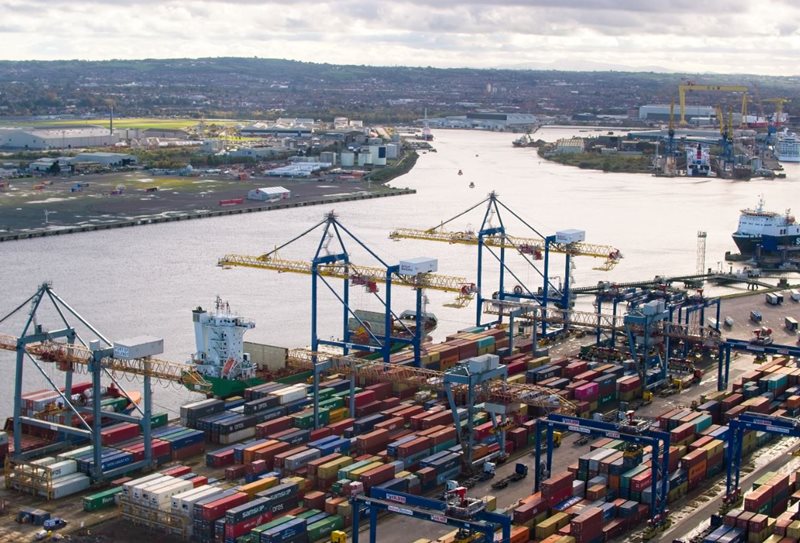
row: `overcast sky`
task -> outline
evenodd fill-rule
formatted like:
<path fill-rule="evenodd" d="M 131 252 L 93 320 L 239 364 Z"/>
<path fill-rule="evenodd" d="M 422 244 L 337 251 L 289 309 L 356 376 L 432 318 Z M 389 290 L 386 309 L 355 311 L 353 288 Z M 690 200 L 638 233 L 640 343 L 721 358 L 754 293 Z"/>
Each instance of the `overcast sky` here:
<path fill-rule="evenodd" d="M 0 0 L 0 60 L 154 58 L 235 56 L 290 59 L 329 63 L 453 67 L 652 70 L 790 75 L 800 74 L 800 0 L 386 0 Z"/>

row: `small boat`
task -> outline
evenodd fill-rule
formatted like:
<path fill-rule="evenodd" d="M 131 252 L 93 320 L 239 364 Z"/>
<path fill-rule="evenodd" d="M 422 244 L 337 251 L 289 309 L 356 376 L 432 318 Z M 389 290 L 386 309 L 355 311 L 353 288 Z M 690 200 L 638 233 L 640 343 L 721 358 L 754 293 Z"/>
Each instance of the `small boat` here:
<path fill-rule="evenodd" d="M 474 182 L 470 182 L 469 187 L 470 188 L 475 188 L 475 186 Z"/>
<path fill-rule="evenodd" d="M 462 169 L 461 171 L 459 168 L 458 173 L 458 175 L 463 175 Z"/>

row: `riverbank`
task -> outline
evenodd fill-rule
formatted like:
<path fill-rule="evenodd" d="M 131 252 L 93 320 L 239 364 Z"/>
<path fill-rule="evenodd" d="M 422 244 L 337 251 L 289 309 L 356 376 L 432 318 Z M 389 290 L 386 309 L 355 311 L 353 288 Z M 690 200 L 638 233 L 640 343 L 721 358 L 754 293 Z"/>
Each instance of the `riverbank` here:
<path fill-rule="evenodd" d="M 402 158 L 394 165 L 371 171 L 366 177 L 372 182 L 384 184 L 411 171 L 420 156 L 416 151 L 412 150 L 406 152 Z"/>
<path fill-rule="evenodd" d="M 0 242 L 20 240 L 43 237 L 64 235 L 77 233 L 130 227 L 150 224 L 154 224 L 250 213 L 319 205 L 326 205 L 359 200 L 381 198 L 411 194 L 416 194 L 416 190 L 407 188 L 399 189 L 383 187 L 379 190 L 369 192 L 363 191 L 350 194 L 343 194 L 298 201 L 281 201 L 260 205 L 229 207 L 217 210 L 197 210 L 168 215 L 146 216 L 134 219 L 114 221 L 100 224 L 88 224 L 77 226 L 49 229 L 33 230 L 0 234 Z"/>

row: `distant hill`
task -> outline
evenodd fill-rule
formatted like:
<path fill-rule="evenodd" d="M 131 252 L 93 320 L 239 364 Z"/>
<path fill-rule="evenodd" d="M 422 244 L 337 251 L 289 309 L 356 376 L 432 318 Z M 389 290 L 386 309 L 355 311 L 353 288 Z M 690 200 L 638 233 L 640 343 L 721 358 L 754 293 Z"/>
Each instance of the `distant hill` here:
<path fill-rule="evenodd" d="M 273 59 L 245 58 L 203 58 L 199 59 L 83 61 L 0 61 L 0 116 L 62 115 L 67 114 L 103 116 L 113 103 L 116 114 L 127 116 L 169 116 L 253 118 L 274 118 L 280 116 L 308 116 L 328 120 L 336 116 L 348 116 L 369 121 L 407 121 L 420 118 L 426 108 L 429 115 L 459 114 L 481 108 L 567 116 L 578 113 L 623 114 L 645 103 L 666 103 L 677 98 L 677 85 L 684 80 L 713 84 L 726 83 L 756 85 L 761 98 L 783 96 L 795 99 L 786 110 L 800 112 L 800 78 L 605 71 L 574 72 L 547 70 L 504 69 L 500 70 L 391 67 L 321 64 Z M 732 97 L 713 98 L 731 103 Z"/>

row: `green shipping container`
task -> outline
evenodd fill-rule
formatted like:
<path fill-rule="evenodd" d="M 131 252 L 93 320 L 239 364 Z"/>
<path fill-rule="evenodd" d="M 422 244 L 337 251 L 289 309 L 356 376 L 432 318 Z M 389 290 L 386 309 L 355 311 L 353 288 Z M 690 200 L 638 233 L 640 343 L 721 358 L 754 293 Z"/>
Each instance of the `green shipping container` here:
<path fill-rule="evenodd" d="M 333 397 L 319 402 L 320 409 L 321 408 L 335 409 L 345 407 L 345 402 L 344 398 L 340 397 Z"/>
<path fill-rule="evenodd" d="M 307 529 L 309 542 L 314 542 L 329 537 L 332 531 L 343 528 L 344 522 L 342 517 L 338 515 L 333 515 L 311 525 Z"/>
<path fill-rule="evenodd" d="M 156 428 L 164 426 L 168 423 L 168 418 L 167 413 L 159 413 L 151 415 L 151 428 Z"/>
<path fill-rule="evenodd" d="M 332 397 L 334 393 L 334 389 L 330 388 L 326 388 L 320 387 L 319 390 L 318 395 L 320 400 L 328 399 Z"/>
<path fill-rule="evenodd" d="M 292 515 L 285 515 L 269 522 L 258 526 L 250 531 L 250 535 L 254 535 L 260 538 L 260 533 L 267 530 L 289 521 L 296 517 Z"/>
<path fill-rule="evenodd" d="M 84 511 L 90 512 L 105 508 L 114 506 L 115 502 L 115 496 L 122 491 L 123 487 L 119 486 L 94 494 L 83 497 L 83 505 Z"/>
<path fill-rule="evenodd" d="M 312 371 L 306 371 L 276 379 L 275 381 L 282 384 L 295 384 L 307 381 L 308 379 L 312 377 Z"/>

